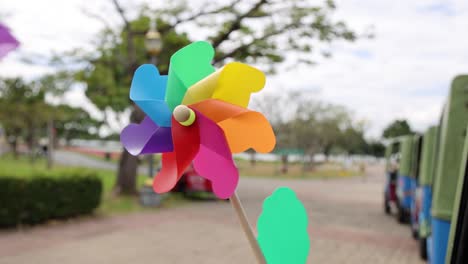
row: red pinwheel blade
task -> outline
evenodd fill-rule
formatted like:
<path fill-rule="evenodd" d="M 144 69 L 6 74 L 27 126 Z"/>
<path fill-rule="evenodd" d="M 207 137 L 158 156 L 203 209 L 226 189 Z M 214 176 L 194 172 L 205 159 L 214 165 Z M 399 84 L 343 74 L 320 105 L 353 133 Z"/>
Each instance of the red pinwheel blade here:
<path fill-rule="evenodd" d="M 234 192 L 237 186 L 239 178 L 238 171 L 233 161 L 231 152 L 223 131 L 217 124 L 203 115 L 199 112 L 195 110 L 196 114 L 196 123 L 199 127 L 200 145 L 199 151 L 194 160 L 194 168 L 201 176 L 211 181 L 213 189 L 213 191 L 218 198 L 225 199 L 230 198 Z"/>
<path fill-rule="evenodd" d="M 162 156 L 162 169 L 156 176 L 153 182 L 153 188 L 156 193 L 164 193 L 170 191 L 176 184 L 199 151 L 200 145 L 200 135 L 198 122 L 196 122 L 190 126 L 182 126 L 172 117 L 172 135 L 174 148 L 173 152 L 163 153 Z"/>

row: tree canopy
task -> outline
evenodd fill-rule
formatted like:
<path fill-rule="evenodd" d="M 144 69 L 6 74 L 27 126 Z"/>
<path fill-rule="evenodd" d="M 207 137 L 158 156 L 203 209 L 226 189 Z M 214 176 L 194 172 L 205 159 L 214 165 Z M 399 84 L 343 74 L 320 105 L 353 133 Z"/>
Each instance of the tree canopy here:
<path fill-rule="evenodd" d="M 208 40 L 217 51 L 213 63 L 219 65 L 231 60 L 254 64 L 266 71 L 273 73 L 277 65 L 282 62 L 296 65 L 302 63 L 313 63 L 313 54 L 317 52 L 327 56 L 331 55 L 327 46 L 332 42 L 338 40 L 352 41 L 356 39 L 356 34 L 346 26 L 344 22 L 337 19 L 332 15 L 336 7 L 332 0 L 327 0 L 321 5 L 315 5 L 306 0 L 281 1 L 277 0 L 258 0 L 252 1 L 234 0 L 224 3 L 209 1 L 196 9 L 185 1 L 167 1 L 155 11 L 144 4 L 137 12 L 136 16 L 129 15 L 129 11 L 117 0 L 110 0 L 115 13 L 121 18 L 121 25 L 115 27 L 110 25 L 105 17 L 88 12 L 89 16 L 103 22 L 105 28 L 98 36 L 95 50 L 89 53 L 77 53 L 77 58 L 85 63 L 86 67 L 76 74 L 76 79 L 87 84 L 86 95 L 102 111 L 110 110 L 118 114 L 131 109 L 130 121 L 139 123 L 144 117 L 142 111 L 132 105 L 128 98 L 128 92 L 134 70 L 140 65 L 149 62 L 149 56 L 144 46 L 144 38 L 150 24 L 150 17 L 156 20 L 156 29 L 161 33 L 163 48 L 157 59 L 157 66 L 162 74 L 167 73 L 170 56 L 177 50 L 193 41 L 193 35 L 189 31 L 196 27 L 198 32 L 206 33 Z M 116 192 L 127 194 L 136 194 L 135 181 L 138 161 L 125 150 L 121 156 L 116 186 Z"/>
<path fill-rule="evenodd" d="M 311 155 L 319 153 L 330 154 L 337 153 L 364 154 L 368 153 L 368 149 L 367 142 L 364 137 L 364 123 L 355 120 L 351 112 L 343 106 L 326 103 L 320 101 L 307 94 L 298 92 L 292 92 L 285 95 L 268 95 L 260 99 L 254 100 L 254 107 L 265 113 L 272 124 L 277 136 L 277 149 L 286 148 L 300 149 L 307 155 Z"/>
<path fill-rule="evenodd" d="M 68 140 L 74 137 L 88 135 L 93 128 L 96 132 L 100 125 L 100 122 L 91 118 L 89 114 L 82 109 L 63 105 L 52 105 L 47 103 L 45 99 L 47 93 L 51 93 L 54 89 L 53 82 L 54 78 L 47 76 L 42 79 L 28 82 L 20 78 L 0 79 L 0 121 L 6 136 L 15 155 L 17 146 L 20 141 L 25 142 L 32 151 L 36 145 L 39 138 L 47 135 L 46 128 L 48 120 L 55 120 L 57 136 L 62 137 Z"/>
<path fill-rule="evenodd" d="M 406 135 L 414 133 L 411 128 L 409 124 L 406 119 L 403 119 L 399 120 L 395 120 L 384 129 L 382 137 L 388 139 L 394 138 L 400 136 Z"/>
<path fill-rule="evenodd" d="M 162 34 L 162 50 L 157 59 L 157 65 L 161 73 L 167 73 L 170 56 L 176 51 L 192 41 L 184 25 L 189 24 L 196 25 L 198 31 L 209 31 L 208 39 L 216 50 L 216 55 L 213 62 L 218 66 L 229 60 L 253 63 L 270 71 L 274 70 L 276 64 L 284 61 L 287 55 L 297 58 L 293 63 L 313 63 L 314 45 L 322 45 L 341 39 L 352 41 L 357 37 L 342 21 L 336 21 L 330 17 L 336 7 L 332 0 L 327 1 L 321 6 L 312 5 L 307 1 L 299 0 L 285 1 L 259 0 L 254 2 L 244 1 L 233 1 L 227 4 L 211 3 L 195 11 L 184 1 L 169 2 L 159 10 L 151 10 L 146 6 L 142 6 L 136 18 L 130 18 L 127 11 L 117 0 L 113 0 L 115 11 L 121 16 L 123 25 L 117 28 L 106 27 L 97 38 L 96 51 L 79 55 L 88 66 L 77 74 L 77 79 L 87 84 L 86 96 L 101 110 L 111 109 L 117 113 L 129 108 L 128 92 L 133 72 L 139 65 L 150 62 L 149 56 L 144 45 L 144 39 L 150 23 L 150 17 L 155 17 L 157 30 Z M 105 18 L 92 14 L 96 18 L 105 22 Z M 328 56 L 329 52 L 323 49 L 322 53 Z"/>

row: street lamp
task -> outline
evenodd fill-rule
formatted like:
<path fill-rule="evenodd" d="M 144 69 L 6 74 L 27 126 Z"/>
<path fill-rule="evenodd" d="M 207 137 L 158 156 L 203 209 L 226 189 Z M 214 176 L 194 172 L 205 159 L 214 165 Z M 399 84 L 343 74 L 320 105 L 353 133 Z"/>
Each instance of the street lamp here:
<path fill-rule="evenodd" d="M 162 42 L 160 33 L 156 30 L 156 25 L 154 21 L 154 20 L 150 23 L 150 28 L 148 32 L 146 33 L 145 38 L 145 46 L 147 51 L 151 58 L 151 62 L 152 64 L 156 64 L 156 58 L 160 53 L 162 49 Z"/>
<path fill-rule="evenodd" d="M 152 20 L 148 31 L 145 36 L 145 47 L 147 52 L 150 56 L 150 63 L 154 65 L 156 65 L 157 61 L 157 57 L 160 53 L 162 49 L 162 42 L 160 33 L 158 32 L 156 28 L 156 24 L 154 20 Z M 153 155 L 151 154 L 149 155 L 148 156 L 148 171 L 149 177 L 153 177 L 154 173 L 154 164 Z"/>

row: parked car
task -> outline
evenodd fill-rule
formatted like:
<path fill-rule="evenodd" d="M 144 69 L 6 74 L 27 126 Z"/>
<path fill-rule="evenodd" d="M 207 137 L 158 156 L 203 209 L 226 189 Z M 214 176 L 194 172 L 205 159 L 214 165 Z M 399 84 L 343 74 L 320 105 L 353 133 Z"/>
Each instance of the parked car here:
<path fill-rule="evenodd" d="M 172 191 L 182 193 L 186 197 L 190 198 L 207 199 L 214 199 L 217 197 L 213 193 L 212 185 L 211 182 L 198 174 L 191 164 L 184 173 L 181 178 L 173 189 Z"/>

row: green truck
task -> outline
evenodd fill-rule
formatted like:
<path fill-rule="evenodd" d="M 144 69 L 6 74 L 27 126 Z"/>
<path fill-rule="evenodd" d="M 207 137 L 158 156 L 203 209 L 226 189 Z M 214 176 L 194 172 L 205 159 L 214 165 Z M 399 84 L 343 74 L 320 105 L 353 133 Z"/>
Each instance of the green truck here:
<path fill-rule="evenodd" d="M 455 194 L 454 211 L 451 222 L 451 226 L 447 250 L 446 261 L 447 264 L 463 264 L 468 263 L 468 131 L 468 126 L 466 130 L 464 149 L 461 161 L 460 171 L 457 186 L 457 190 Z"/>
<path fill-rule="evenodd" d="M 430 234 L 430 228 L 431 212 L 430 214 L 432 199 L 432 184 L 435 165 L 438 126 L 432 126 L 424 133 L 423 138 L 421 157 L 418 181 L 418 186 L 416 192 L 416 202 L 418 222 L 419 252 L 422 259 L 427 259 L 427 239 Z"/>
<path fill-rule="evenodd" d="M 431 263 L 436 264 L 441 264 L 445 263 L 449 233 L 451 226 L 451 221 L 454 210 L 454 203 L 461 165 L 461 161 L 466 133 L 466 127 L 468 123 L 468 74 L 462 76 L 458 76 L 453 80 L 448 99 L 443 112 L 442 121 L 440 127 L 440 139 L 438 151 L 438 157 L 436 161 L 436 169 L 433 190 L 431 229 L 431 236 L 429 240 L 429 258 Z"/>

